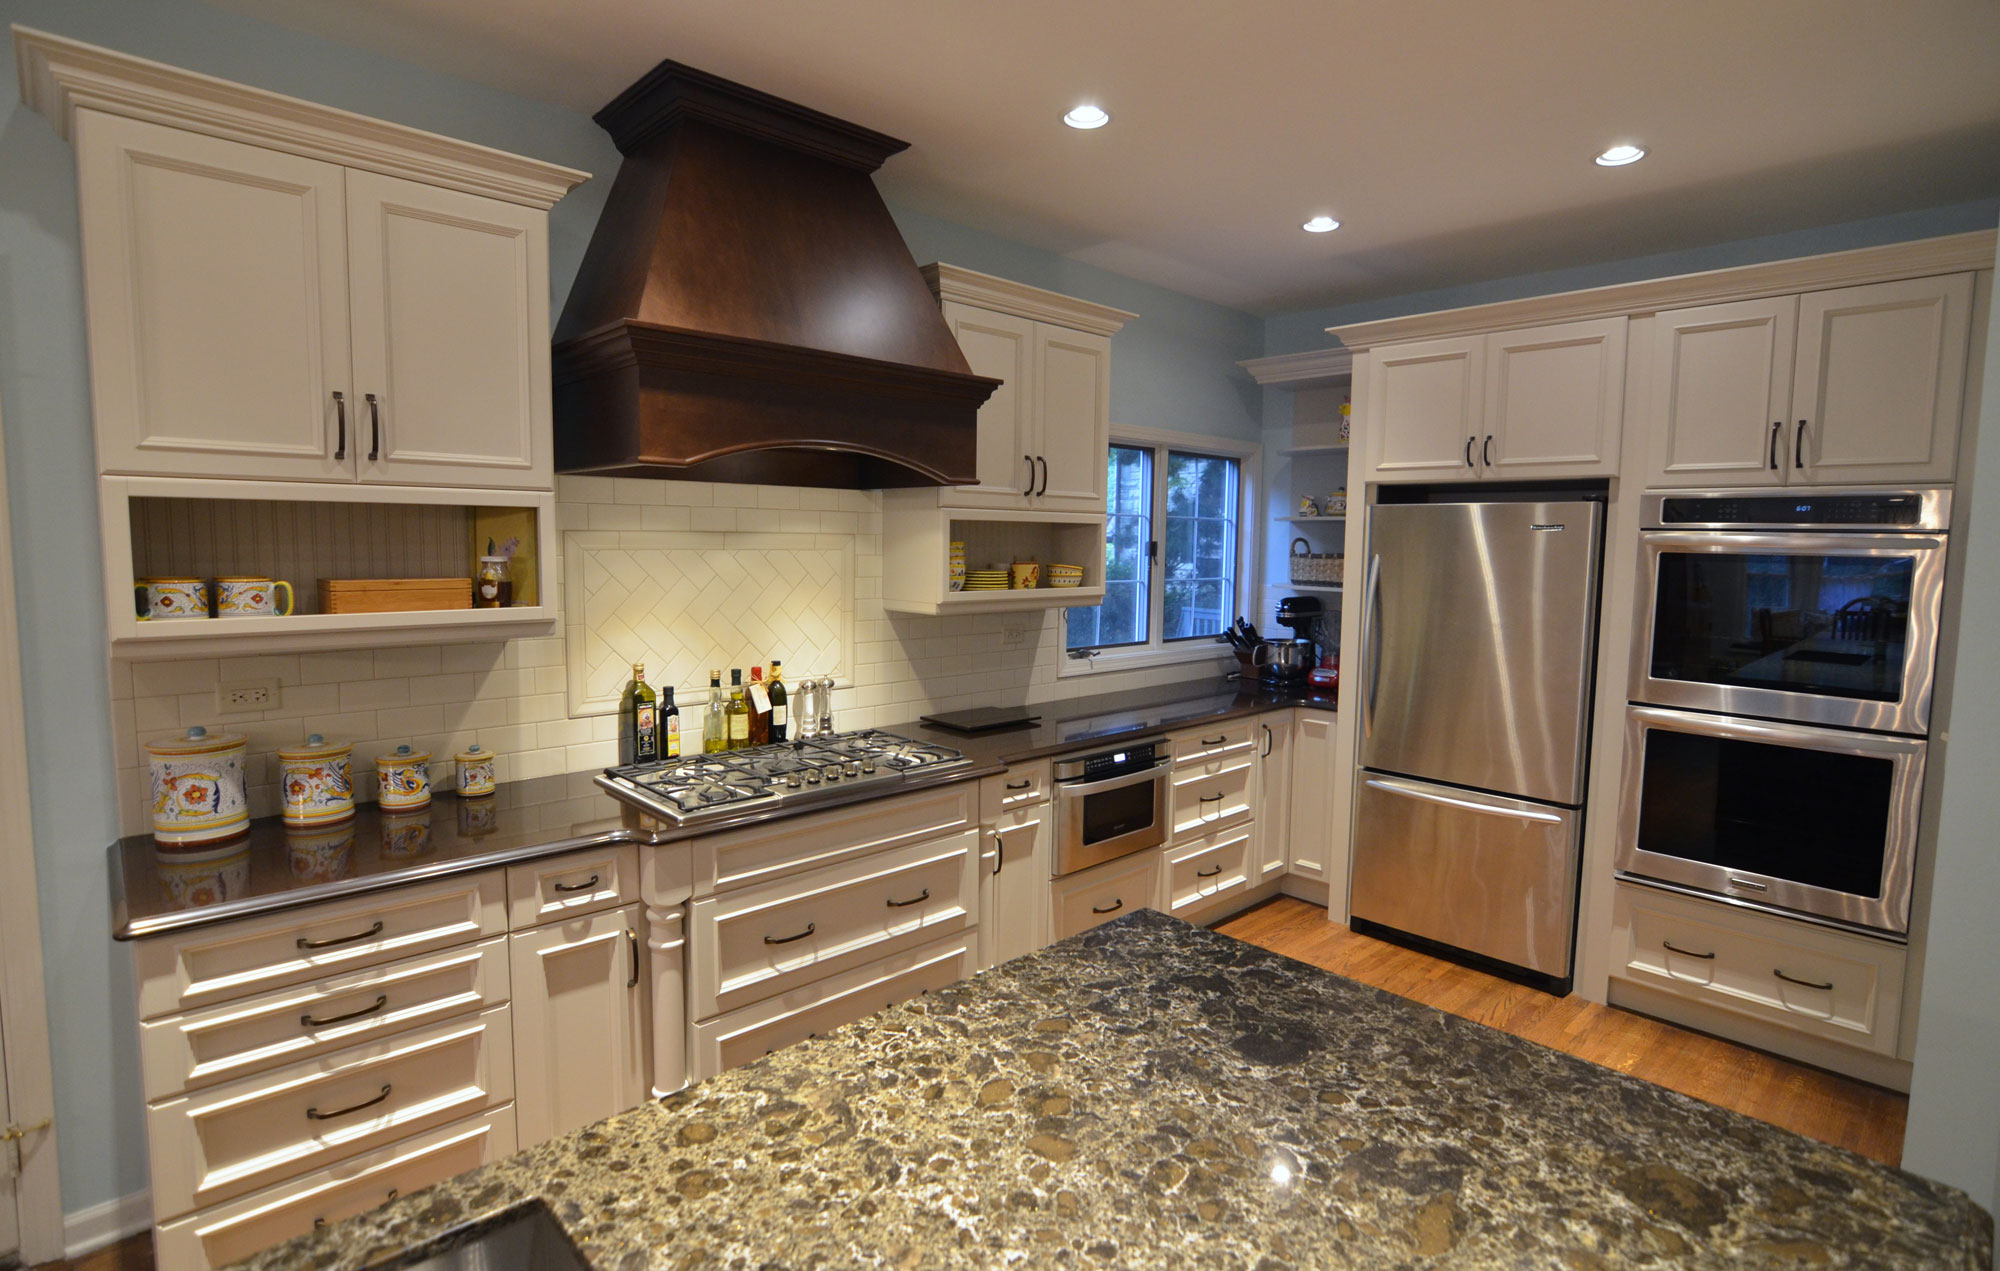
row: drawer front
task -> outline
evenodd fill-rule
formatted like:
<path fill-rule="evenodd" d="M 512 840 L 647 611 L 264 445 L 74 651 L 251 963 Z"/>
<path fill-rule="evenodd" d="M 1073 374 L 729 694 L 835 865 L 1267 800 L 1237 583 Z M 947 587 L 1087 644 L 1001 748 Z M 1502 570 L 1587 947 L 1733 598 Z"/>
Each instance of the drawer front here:
<path fill-rule="evenodd" d="M 985 779 L 982 785 L 982 819 L 989 821 L 1012 809 L 1030 807 L 1047 801 L 1050 793 L 1051 768 L 1048 760 L 1011 765 L 1005 773 Z"/>
<path fill-rule="evenodd" d="M 694 1026 L 690 1049 L 693 1080 L 701 1080 L 753 1061 L 806 1038 L 819 1036 L 903 1001 L 970 976 L 977 970 L 976 933 L 967 932 L 912 949 Z"/>
<path fill-rule="evenodd" d="M 506 882 L 510 929 L 518 930 L 627 905 L 639 899 L 638 851 L 635 846 L 625 844 L 569 853 L 506 868 Z"/>
<path fill-rule="evenodd" d="M 1203 729 L 1192 729 L 1172 734 L 1170 738 L 1176 767 L 1206 764 L 1216 760 L 1254 754 L 1261 736 L 1255 717 L 1232 720 Z"/>
<path fill-rule="evenodd" d="M 769 880 L 902 845 L 933 840 L 973 826 L 978 818 L 979 782 L 967 781 L 916 794 L 867 801 L 804 817 L 787 819 L 771 826 L 722 833 L 704 838 L 695 860 L 694 894 L 698 896 Z"/>
<path fill-rule="evenodd" d="M 498 869 L 221 925 L 177 936 L 162 936 L 138 942 L 135 952 L 140 1018 L 150 1018 L 391 961 L 501 933 L 507 928 L 503 872 Z"/>
<path fill-rule="evenodd" d="M 1159 885 L 1161 855 L 1158 848 L 1122 858 L 1055 881 L 1051 885 L 1051 939 L 1060 940 L 1137 910 L 1155 906 Z"/>
<path fill-rule="evenodd" d="M 336 1222 L 511 1154 L 517 1149 L 512 1107 L 504 1106 L 301 1178 L 158 1226 L 154 1239 L 159 1271 L 204 1271 L 228 1265 L 320 1226 Z"/>
<path fill-rule="evenodd" d="M 513 1099 L 512 1033 L 508 1007 L 503 1006 L 149 1106 L 147 1116 L 155 1213 L 175 1217 L 326 1166 L 415 1133 L 495 1107 Z"/>
<path fill-rule="evenodd" d="M 1254 825 L 1245 825 L 1238 829 L 1221 832 L 1166 851 L 1163 858 L 1164 900 L 1167 913 L 1190 920 L 1214 910 L 1250 888 L 1255 867 L 1252 848 Z"/>
<path fill-rule="evenodd" d="M 1173 804 L 1172 842 L 1177 842 L 1208 835 L 1250 820 L 1255 808 L 1257 767 L 1255 753 L 1242 753 L 1175 770 L 1173 776 Z"/>
<path fill-rule="evenodd" d="M 1862 1049 L 1890 1055 L 1896 1051 L 1906 953 L 1904 947 L 1626 884 L 1619 884 L 1614 909 L 1614 975 Z"/>
<path fill-rule="evenodd" d="M 510 994 L 506 938 L 495 938 L 318 981 L 240 1001 L 142 1023 L 140 1030 L 142 1068 L 146 1098 L 151 1101 L 256 1073 L 504 1002 Z"/>
<path fill-rule="evenodd" d="M 969 829 L 938 841 L 909 845 L 803 874 L 695 901 L 690 908 L 690 1008 L 693 1019 L 707 1018 L 976 924 L 978 831 Z"/>

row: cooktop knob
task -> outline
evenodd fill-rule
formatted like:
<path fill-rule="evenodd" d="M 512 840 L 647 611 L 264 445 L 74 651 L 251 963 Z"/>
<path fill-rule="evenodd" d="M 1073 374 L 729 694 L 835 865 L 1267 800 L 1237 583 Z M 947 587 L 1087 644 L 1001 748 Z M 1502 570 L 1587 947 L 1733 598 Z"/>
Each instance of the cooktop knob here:
<path fill-rule="evenodd" d="M 851 776 L 858 775 L 860 769 L 856 761 L 852 760 L 846 760 L 843 766 L 844 775 Z"/>
<path fill-rule="evenodd" d="M 794 771 L 786 774 L 786 784 L 788 788 L 794 789 L 798 789 L 802 787 L 803 781 L 801 773 Z"/>
<path fill-rule="evenodd" d="M 877 765 L 873 759 L 864 759 L 860 765 L 860 771 L 864 774 L 874 774 L 877 770 Z"/>
<path fill-rule="evenodd" d="M 816 785 L 820 783 L 821 779 L 821 775 L 819 769 L 808 769 L 804 775 L 804 780 L 807 785 Z"/>

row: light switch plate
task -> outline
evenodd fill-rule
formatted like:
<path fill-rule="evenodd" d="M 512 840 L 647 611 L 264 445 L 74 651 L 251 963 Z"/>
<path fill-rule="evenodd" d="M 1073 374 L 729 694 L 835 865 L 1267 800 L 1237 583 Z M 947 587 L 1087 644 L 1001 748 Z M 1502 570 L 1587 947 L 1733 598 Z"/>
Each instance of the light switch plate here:
<path fill-rule="evenodd" d="M 280 684 L 276 678 L 224 682 L 217 687 L 217 712 L 222 715 L 235 715 L 256 713 L 278 707 L 280 703 Z"/>

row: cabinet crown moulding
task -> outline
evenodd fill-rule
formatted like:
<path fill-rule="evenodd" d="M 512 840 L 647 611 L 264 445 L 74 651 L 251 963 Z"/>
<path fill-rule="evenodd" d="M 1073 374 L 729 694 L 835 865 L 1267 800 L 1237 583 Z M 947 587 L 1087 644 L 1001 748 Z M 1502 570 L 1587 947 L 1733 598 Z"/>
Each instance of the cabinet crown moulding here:
<path fill-rule="evenodd" d="M 1140 315 L 943 263 L 931 263 L 920 269 L 933 294 L 941 301 L 956 302 L 987 310 L 1110 337 Z"/>
<path fill-rule="evenodd" d="M 1353 350 L 1345 348 L 1335 348 L 1241 360 L 1236 364 L 1250 373 L 1259 385 L 1295 389 L 1304 389 L 1330 386 L 1352 374 Z"/>
<path fill-rule="evenodd" d="M 1594 318 L 1647 315 L 1665 310 L 1995 267 L 1996 231 L 1983 230 L 1939 237 L 1411 315 L 1325 328 L 1353 353 L 1381 345 L 1455 335 L 1491 334 L 1517 328 Z"/>
<path fill-rule="evenodd" d="M 13 33 L 22 102 L 47 118 L 65 140 L 72 140 L 76 111 L 95 110 L 543 209 L 589 177 L 588 173 L 209 76 L 14 24 Z"/>

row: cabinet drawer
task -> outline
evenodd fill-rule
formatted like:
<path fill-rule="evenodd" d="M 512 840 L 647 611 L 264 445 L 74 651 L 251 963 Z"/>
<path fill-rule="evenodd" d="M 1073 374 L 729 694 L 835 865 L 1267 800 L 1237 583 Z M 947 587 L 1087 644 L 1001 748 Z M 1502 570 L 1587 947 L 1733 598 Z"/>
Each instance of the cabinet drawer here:
<path fill-rule="evenodd" d="M 1193 921 L 1249 889 L 1255 864 L 1252 851 L 1253 824 L 1231 831 L 1224 831 L 1166 851 L 1163 858 L 1164 904 L 1168 913 Z"/>
<path fill-rule="evenodd" d="M 625 844 L 580 851 L 506 868 L 506 884 L 509 926 L 517 930 L 631 904 L 639 898 L 638 848 Z"/>
<path fill-rule="evenodd" d="M 1206 835 L 1249 820 L 1253 814 L 1256 795 L 1256 753 L 1245 752 L 1174 770 L 1172 781 L 1172 840 L 1177 842 L 1196 836 Z"/>
<path fill-rule="evenodd" d="M 938 841 L 915 844 L 695 902 L 690 906 L 690 1012 L 696 1020 L 719 1014 L 976 923 L 978 831 L 969 829 Z"/>
<path fill-rule="evenodd" d="M 445 1018 L 497 1005 L 510 995 L 506 939 L 496 938 L 192 1012 L 144 1022 L 139 1032 L 146 1099 L 156 1100 L 330 1052 Z"/>
<path fill-rule="evenodd" d="M 1051 938 L 1058 941 L 1139 909 L 1154 906 L 1159 888 L 1160 851 L 1152 848 L 1051 882 Z"/>
<path fill-rule="evenodd" d="M 804 1039 L 819 1036 L 928 991 L 968 977 L 976 971 L 976 932 L 963 932 L 823 980 L 694 1026 L 690 1049 L 691 1077 L 698 1081 L 753 1061 Z"/>
<path fill-rule="evenodd" d="M 508 1102 L 514 1097 L 509 1008 L 503 1005 L 463 1019 L 449 1021 L 149 1106 L 147 1116 L 155 1213 L 177 1216 L 331 1164 L 395 1140 Z"/>
<path fill-rule="evenodd" d="M 319 1226 L 339 1221 L 511 1154 L 516 1148 L 512 1107 L 504 1106 L 301 1178 L 159 1226 L 154 1239 L 159 1271 L 203 1271 L 232 1264 Z"/>
<path fill-rule="evenodd" d="M 868 801 L 770 825 L 703 837 L 703 850 L 696 854 L 693 890 L 699 896 L 797 873 L 802 869 L 826 865 L 897 846 L 936 839 L 973 826 L 978 818 L 979 782 L 967 781 L 916 794 Z"/>
<path fill-rule="evenodd" d="M 503 873 L 498 869 L 226 924 L 177 936 L 163 936 L 138 942 L 135 952 L 140 1017 L 150 1018 L 389 961 L 503 932 L 507 928 Z"/>
<path fill-rule="evenodd" d="M 1051 773 L 1050 762 L 1044 760 L 1011 766 L 1005 773 L 985 779 L 982 786 L 982 819 L 989 821 L 1014 808 L 1029 807 L 1046 801 L 1049 797 Z"/>
<path fill-rule="evenodd" d="M 1614 974 L 1622 978 L 1862 1049 L 1890 1055 L 1896 1051 L 1906 950 L 1901 946 L 1624 883 L 1617 886 L 1614 909 Z"/>
<path fill-rule="evenodd" d="M 1253 754 L 1261 740 L 1261 733 L 1254 718 L 1232 720 L 1203 729 L 1192 729 L 1171 735 L 1172 754 L 1176 768 L 1209 763 L 1216 760 Z"/>

